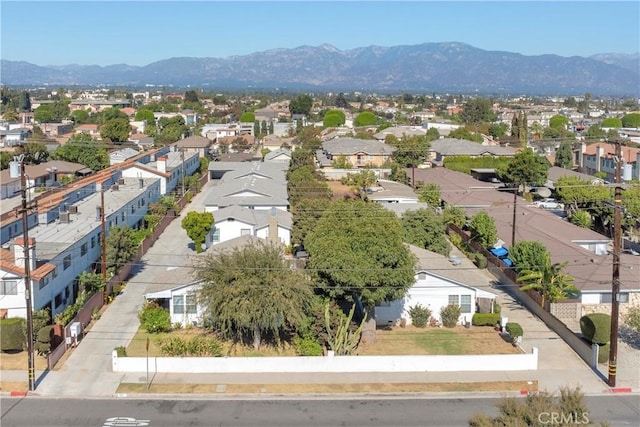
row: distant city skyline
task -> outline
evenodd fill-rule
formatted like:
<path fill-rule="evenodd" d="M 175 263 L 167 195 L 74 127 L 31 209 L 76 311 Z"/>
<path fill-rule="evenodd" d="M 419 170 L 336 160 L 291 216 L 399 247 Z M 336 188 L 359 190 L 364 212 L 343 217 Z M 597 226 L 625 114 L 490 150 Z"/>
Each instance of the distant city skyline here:
<path fill-rule="evenodd" d="M 640 53 L 640 2 L 636 1 L 452 1 L 444 2 L 422 1 L 234 1 L 90 1 L 9 1 L 1 0 L 1 59 L 25 61 L 38 65 L 104 65 L 124 64 L 142 66 L 161 60 L 176 57 L 207 57 L 224 58 L 273 49 L 330 44 L 343 51 L 359 47 L 410 45 L 437 42 L 462 42 L 484 50 L 505 51 L 529 55 L 554 54 L 562 56 L 589 56 L 600 53 Z"/>

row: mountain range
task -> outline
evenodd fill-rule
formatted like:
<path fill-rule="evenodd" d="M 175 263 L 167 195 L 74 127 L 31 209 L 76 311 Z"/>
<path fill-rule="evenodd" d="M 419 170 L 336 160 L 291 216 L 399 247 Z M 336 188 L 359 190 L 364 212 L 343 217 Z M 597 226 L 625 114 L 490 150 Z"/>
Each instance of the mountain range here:
<path fill-rule="evenodd" d="M 288 49 L 273 49 L 246 55 L 223 58 L 205 58 L 181 57 L 162 60 L 143 66 L 120 64 L 106 66 L 86 65 L 41 66 L 22 61 L 0 60 L 0 83 L 12 86 L 70 85 L 91 86 L 100 85 L 138 87 L 148 85 L 229 89 L 269 89 L 316 91 L 322 90 L 363 91 L 404 91 L 498 94 L 563 95 L 582 95 L 587 92 L 594 96 L 640 96 L 640 55 L 603 53 L 589 57 L 548 55 L 528 56 L 516 53 L 484 50 L 460 42 L 448 42 L 386 47 L 373 46 L 342 50 L 327 44 L 319 46 L 304 46 Z"/>

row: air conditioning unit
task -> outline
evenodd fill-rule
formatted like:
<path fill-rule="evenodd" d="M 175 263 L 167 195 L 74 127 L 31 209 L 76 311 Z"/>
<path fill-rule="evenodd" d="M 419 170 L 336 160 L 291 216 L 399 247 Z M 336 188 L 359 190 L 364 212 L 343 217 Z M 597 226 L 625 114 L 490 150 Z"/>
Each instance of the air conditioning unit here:
<path fill-rule="evenodd" d="M 60 223 L 69 223 L 70 221 L 69 212 L 60 212 Z"/>
<path fill-rule="evenodd" d="M 74 205 L 70 205 L 72 206 L 69 206 L 69 213 L 72 214 L 77 214 L 78 212 L 78 207 Z"/>

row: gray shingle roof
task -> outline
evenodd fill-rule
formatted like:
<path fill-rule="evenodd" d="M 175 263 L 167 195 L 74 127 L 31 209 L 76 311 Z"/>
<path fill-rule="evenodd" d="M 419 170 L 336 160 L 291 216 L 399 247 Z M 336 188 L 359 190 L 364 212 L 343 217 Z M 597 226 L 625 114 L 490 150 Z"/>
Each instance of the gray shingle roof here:
<path fill-rule="evenodd" d="M 337 138 L 335 139 L 323 142 L 323 149 L 328 153 L 334 156 L 341 155 L 351 155 L 359 153 L 362 153 L 370 155 L 392 155 L 396 148 L 376 140 L 368 140 L 352 138 Z"/>
<path fill-rule="evenodd" d="M 444 139 L 439 139 L 431 142 L 430 151 L 435 152 L 443 156 L 467 155 L 472 156 L 488 155 L 501 156 L 513 156 L 517 153 L 514 149 L 498 146 L 486 146 L 479 143 L 453 138 L 446 138 Z"/>

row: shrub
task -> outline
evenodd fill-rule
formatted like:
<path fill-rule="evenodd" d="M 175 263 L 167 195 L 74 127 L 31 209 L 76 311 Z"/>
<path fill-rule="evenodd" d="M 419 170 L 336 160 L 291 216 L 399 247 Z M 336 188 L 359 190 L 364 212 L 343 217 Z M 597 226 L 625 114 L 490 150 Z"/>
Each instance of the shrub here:
<path fill-rule="evenodd" d="M 24 333 L 24 325 L 25 320 L 21 318 L 9 318 L 7 319 L 0 320 L 0 351 L 22 350 L 26 341 Z"/>
<path fill-rule="evenodd" d="M 506 330 L 509 334 L 514 340 L 518 337 L 522 337 L 523 335 L 523 329 L 519 323 L 513 322 L 508 322 L 505 327 Z"/>
<path fill-rule="evenodd" d="M 37 331 L 36 346 L 36 351 L 41 355 L 45 355 L 49 353 L 51 349 L 51 342 L 53 338 L 54 334 L 54 330 L 53 326 L 49 325 L 41 328 Z"/>
<path fill-rule="evenodd" d="M 293 338 L 293 343 L 297 354 L 301 356 L 323 356 L 323 349 L 321 345 L 311 336 L 305 336 L 303 337 L 297 336 Z"/>
<path fill-rule="evenodd" d="M 475 313 L 472 318 L 472 325 L 477 326 L 496 326 L 496 324 L 500 323 L 501 317 L 500 313 Z"/>
<path fill-rule="evenodd" d="M 487 268 L 488 262 L 486 257 L 481 253 L 475 253 L 474 256 L 474 262 L 478 268 L 483 269 Z"/>
<path fill-rule="evenodd" d="M 500 314 L 501 312 L 501 307 L 496 298 L 495 300 L 494 298 L 493 303 L 493 312 L 496 314 Z"/>
<path fill-rule="evenodd" d="M 598 346 L 598 363 L 604 363 L 608 361 L 609 359 L 610 347 L 610 343 L 606 343 L 608 344 L 603 344 Z"/>
<path fill-rule="evenodd" d="M 114 349 L 117 353 L 117 356 L 120 357 L 127 357 L 127 355 L 126 348 L 123 346 L 119 346 L 114 348 Z"/>
<path fill-rule="evenodd" d="M 181 337 L 174 336 L 161 339 L 159 341 L 160 350 L 163 355 L 171 357 L 182 357 L 186 356 L 199 357 L 216 357 L 222 355 L 222 344 L 215 338 L 208 338 L 200 336 L 196 336 L 189 339 L 185 339 Z"/>
<path fill-rule="evenodd" d="M 611 318 L 609 314 L 603 313 L 592 313 L 584 316 L 579 321 L 582 334 L 589 342 L 597 344 L 605 344 L 609 342 L 610 336 Z"/>
<path fill-rule="evenodd" d="M 171 324 L 170 313 L 155 303 L 146 302 L 139 314 L 140 325 L 149 333 L 170 332 L 171 328 Z"/>
<path fill-rule="evenodd" d="M 454 304 L 449 304 L 441 309 L 440 314 L 443 326 L 448 328 L 452 328 L 456 326 L 458 322 L 459 318 L 461 314 L 461 310 L 459 306 Z"/>
<path fill-rule="evenodd" d="M 640 332 L 640 304 L 635 306 L 631 307 L 623 318 L 623 320 L 626 326 L 637 332 Z"/>
<path fill-rule="evenodd" d="M 430 309 L 419 304 L 417 304 L 409 309 L 409 314 L 412 320 L 412 323 L 415 327 L 422 328 L 426 327 L 428 321 L 432 313 Z"/>

